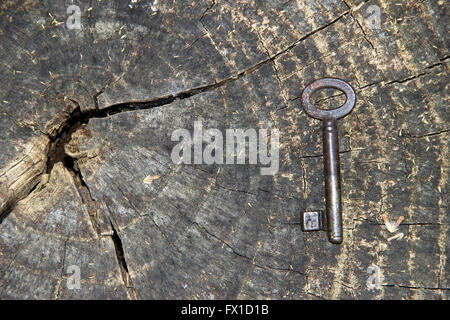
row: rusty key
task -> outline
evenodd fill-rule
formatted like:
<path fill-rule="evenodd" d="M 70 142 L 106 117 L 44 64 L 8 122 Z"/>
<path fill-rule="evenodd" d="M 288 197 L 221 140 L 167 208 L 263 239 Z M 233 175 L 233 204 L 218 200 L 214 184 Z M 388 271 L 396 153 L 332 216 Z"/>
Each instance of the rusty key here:
<path fill-rule="evenodd" d="M 305 88 L 302 95 L 302 100 L 305 111 L 308 115 L 323 122 L 323 144 L 324 166 L 325 188 L 327 227 L 329 242 L 337 244 L 342 243 L 343 239 L 342 216 L 341 193 L 339 153 L 339 147 L 337 125 L 337 119 L 344 117 L 352 111 L 356 101 L 355 93 L 352 87 L 346 82 L 342 80 L 333 78 L 324 78 L 315 81 Z M 314 106 L 310 100 L 312 94 L 316 91 L 325 88 L 333 88 L 342 91 L 346 96 L 346 102 L 339 108 L 329 110 L 319 109 Z M 310 218 L 315 212 L 318 220 L 320 211 L 312 211 L 314 212 L 305 213 L 301 216 Z M 302 222 L 305 223 L 305 217 Z"/>

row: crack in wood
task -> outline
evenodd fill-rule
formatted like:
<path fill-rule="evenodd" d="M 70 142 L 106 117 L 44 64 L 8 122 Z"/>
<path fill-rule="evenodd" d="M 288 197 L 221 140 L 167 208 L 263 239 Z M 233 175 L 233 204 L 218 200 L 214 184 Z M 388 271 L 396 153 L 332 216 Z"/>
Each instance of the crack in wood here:
<path fill-rule="evenodd" d="M 128 265 L 126 260 L 124 251 L 122 241 L 112 222 L 110 221 L 111 226 L 113 233 L 111 236 L 112 241 L 113 241 L 119 266 L 122 274 L 122 278 L 125 286 L 126 286 L 129 297 L 134 300 L 138 300 L 139 296 L 135 288 L 134 288 L 132 280 L 129 271 Z"/>

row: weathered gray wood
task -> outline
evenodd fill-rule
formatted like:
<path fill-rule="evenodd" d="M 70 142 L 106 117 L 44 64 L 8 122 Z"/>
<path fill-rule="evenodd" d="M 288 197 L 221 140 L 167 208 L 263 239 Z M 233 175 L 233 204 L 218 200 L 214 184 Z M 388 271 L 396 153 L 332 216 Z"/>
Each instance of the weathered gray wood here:
<path fill-rule="evenodd" d="M 82 30 L 69 30 L 65 27 L 67 3 L 30 1 L 7 2 L 0 5 L 0 129 L 0 243 L 0 297 L 50 299 L 94 298 L 123 299 L 181 298 L 368 299 L 448 299 L 448 215 L 448 46 L 444 2 L 386 1 L 293 1 L 229 2 L 216 0 L 196 3 L 175 1 L 95 1 L 80 3 Z M 344 212 L 344 242 L 340 247 L 327 242 L 325 232 L 302 234 L 299 223 L 300 211 L 324 207 L 320 123 L 304 114 L 299 99 L 302 89 L 313 80 L 324 76 L 339 77 L 353 84 L 358 100 L 354 112 L 339 123 Z M 195 120 L 202 120 L 205 128 L 276 128 L 280 130 L 280 169 L 273 177 L 260 175 L 260 165 L 175 165 L 169 156 L 174 145 L 169 136 L 177 128 L 192 130 Z M 385 276 L 381 289 L 368 290 L 368 266 L 376 264 Z M 66 284 L 69 265 L 79 265 L 81 272 L 81 290 L 69 290 Z M 342 96 L 326 90 L 317 96 L 316 103 L 324 107 L 344 102 Z M 369 5 L 377 5 L 381 11 L 381 29 L 371 30 L 367 23 Z M 405 217 L 397 232 L 404 232 L 403 239 L 390 239 L 395 233 L 388 232 L 383 216 L 392 221 Z"/>

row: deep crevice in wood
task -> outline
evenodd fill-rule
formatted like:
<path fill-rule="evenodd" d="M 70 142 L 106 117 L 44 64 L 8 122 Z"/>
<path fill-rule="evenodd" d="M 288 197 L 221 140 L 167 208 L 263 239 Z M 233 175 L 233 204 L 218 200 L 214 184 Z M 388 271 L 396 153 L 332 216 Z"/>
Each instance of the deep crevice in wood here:
<path fill-rule="evenodd" d="M 128 265 L 126 260 L 124 251 L 122 241 L 112 222 L 111 221 L 111 226 L 113 233 L 111 236 L 112 241 L 113 241 L 119 266 L 121 270 L 123 280 L 129 294 L 130 298 L 137 300 L 138 296 L 137 292 L 134 287 L 129 273 Z"/>

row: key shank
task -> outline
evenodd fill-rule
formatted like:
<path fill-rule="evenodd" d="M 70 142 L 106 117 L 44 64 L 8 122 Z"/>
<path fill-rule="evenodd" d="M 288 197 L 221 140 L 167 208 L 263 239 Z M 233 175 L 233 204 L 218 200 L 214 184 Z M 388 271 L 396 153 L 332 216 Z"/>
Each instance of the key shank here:
<path fill-rule="evenodd" d="M 339 149 L 338 135 L 336 123 L 336 120 L 323 120 L 323 143 L 324 165 L 326 200 L 326 210 L 329 242 L 338 244 L 343 242 L 342 226 L 341 188 L 340 180 Z"/>

